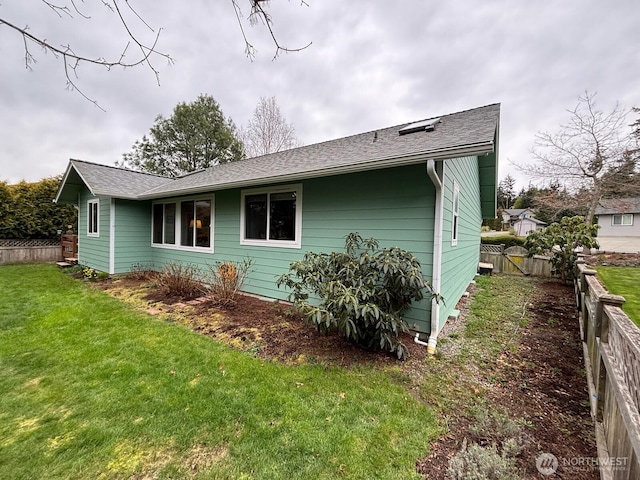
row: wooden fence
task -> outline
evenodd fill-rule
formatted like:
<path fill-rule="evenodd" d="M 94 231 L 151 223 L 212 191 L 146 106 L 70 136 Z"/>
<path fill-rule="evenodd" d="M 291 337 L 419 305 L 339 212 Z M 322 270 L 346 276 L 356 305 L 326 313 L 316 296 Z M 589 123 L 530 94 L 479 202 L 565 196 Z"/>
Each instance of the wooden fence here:
<path fill-rule="evenodd" d="M 535 255 L 530 257 L 526 248 L 518 246 L 513 246 L 505 249 L 503 245 L 497 245 L 481 244 L 480 262 L 494 264 L 493 272 L 500 273 L 538 276 L 552 278 L 552 268 L 550 258 L 546 256 Z"/>
<path fill-rule="evenodd" d="M 12 240 L 0 239 L 0 265 L 16 263 L 42 263 L 53 262 L 70 257 L 77 257 L 77 235 L 64 235 L 59 239 Z"/>
<path fill-rule="evenodd" d="M 575 284 L 577 305 L 580 311 L 580 325 L 590 396 L 592 416 L 596 425 L 596 434 L 601 479 L 625 480 L 640 479 L 640 330 L 620 308 L 625 301 L 624 297 L 610 294 L 599 282 L 595 276 L 596 272 L 579 260 Z"/>

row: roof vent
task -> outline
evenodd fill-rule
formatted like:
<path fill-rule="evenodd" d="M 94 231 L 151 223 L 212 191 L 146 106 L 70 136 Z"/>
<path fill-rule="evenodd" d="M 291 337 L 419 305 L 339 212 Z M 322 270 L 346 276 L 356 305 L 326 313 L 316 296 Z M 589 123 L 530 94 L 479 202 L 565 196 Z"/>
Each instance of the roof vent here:
<path fill-rule="evenodd" d="M 438 123 L 442 123 L 440 117 L 436 117 L 438 118 L 434 118 L 413 123 L 408 125 L 404 127 L 399 130 L 399 134 L 403 135 L 423 131 L 433 131 Z"/>

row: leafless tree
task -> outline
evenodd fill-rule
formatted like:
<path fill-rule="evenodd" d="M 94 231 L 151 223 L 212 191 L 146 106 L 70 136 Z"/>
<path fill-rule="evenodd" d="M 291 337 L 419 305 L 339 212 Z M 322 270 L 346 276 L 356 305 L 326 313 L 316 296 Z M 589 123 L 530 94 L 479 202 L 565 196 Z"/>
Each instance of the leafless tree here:
<path fill-rule="evenodd" d="M 5 18 L 0 18 L 0 27 L 5 26 L 13 30 L 22 37 L 24 45 L 24 61 L 26 69 L 31 70 L 37 61 L 30 47 L 35 45 L 46 53 L 50 53 L 62 62 L 66 78 L 67 88 L 77 92 L 93 104 L 102 109 L 95 99 L 90 98 L 78 85 L 78 70 L 81 65 L 88 64 L 96 65 L 110 70 L 115 67 L 128 68 L 145 65 L 153 72 L 159 85 L 159 72 L 154 63 L 158 60 L 164 60 L 171 64 L 175 63 L 172 56 L 159 48 L 159 41 L 162 28 L 154 28 L 145 21 L 144 16 L 134 9 L 129 0 L 92 0 L 116 15 L 126 32 L 125 43 L 118 57 L 106 58 L 102 56 L 91 56 L 78 53 L 70 44 L 56 45 L 47 39 L 44 33 L 32 33 L 29 25 L 19 25 Z M 312 44 L 297 48 L 287 48 L 280 43 L 274 32 L 272 18 L 265 9 L 268 0 L 249 0 L 250 12 L 247 19 L 243 18 L 238 0 L 230 0 L 246 45 L 245 52 L 252 61 L 257 51 L 248 39 L 244 26 L 246 20 L 252 25 L 260 23 L 266 26 L 276 50 L 274 55 L 275 59 L 280 52 L 292 52 L 302 50 Z M 86 20 L 90 19 L 84 0 L 60 0 L 55 3 L 51 0 L 41 0 L 44 6 L 60 17 L 76 18 Z M 145 34 L 135 30 L 132 25 L 137 18 L 151 33 L 150 40 L 144 40 Z M 137 56 L 129 59 L 130 49 L 138 51 Z M 306 1 L 302 0 L 301 5 L 307 5 Z"/>
<path fill-rule="evenodd" d="M 637 174 L 637 158 L 629 153 L 633 151 L 633 139 L 626 122 L 628 111 L 617 105 L 610 112 L 606 113 L 596 107 L 595 95 L 585 91 L 574 110 L 568 110 L 569 120 L 555 132 L 539 132 L 536 136 L 533 154 L 536 161 L 531 164 L 521 164 L 515 165 L 522 171 L 535 178 L 563 182 L 570 192 L 581 193 L 587 211 L 586 222 L 591 222 L 600 199 L 605 197 L 629 195 L 640 190 Z"/>
<path fill-rule="evenodd" d="M 241 136 L 245 146 L 245 150 L 248 156 L 252 157 L 272 153 L 292 148 L 297 145 L 297 141 L 295 137 L 295 130 L 292 124 L 288 123 L 281 113 L 275 97 L 266 98 L 262 97 L 257 105 L 252 118 L 242 132 Z"/>

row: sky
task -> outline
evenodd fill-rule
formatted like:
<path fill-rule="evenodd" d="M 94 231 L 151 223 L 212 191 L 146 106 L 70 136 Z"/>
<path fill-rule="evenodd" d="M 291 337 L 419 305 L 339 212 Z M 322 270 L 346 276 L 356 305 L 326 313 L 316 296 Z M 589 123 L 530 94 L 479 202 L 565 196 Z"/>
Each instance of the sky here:
<path fill-rule="evenodd" d="M 246 125 L 261 97 L 275 97 L 285 119 L 294 126 L 298 143 L 306 145 L 500 102 L 499 179 L 512 175 L 518 189 L 543 181 L 527 177 L 513 165 L 531 162 L 536 132 L 558 130 L 585 91 L 596 94 L 596 106 L 606 112 L 620 104 L 623 108 L 640 107 L 640 10 L 637 0 L 477 0 L 417 1 L 271 0 L 267 6 L 279 44 L 294 49 L 312 43 L 303 51 L 275 54 L 276 50 L 266 27 L 243 22 L 243 30 L 257 51 L 252 62 L 245 54 L 245 44 L 231 0 L 196 0 L 173 2 L 166 0 L 130 0 L 130 4 L 153 31 L 130 12 L 123 0 L 118 0 L 130 30 L 150 44 L 159 31 L 157 49 L 175 59 L 173 66 L 160 56 L 151 60 L 159 73 L 159 84 L 149 66 L 107 69 L 89 64 L 79 66 L 75 82 L 85 95 L 99 104 L 102 110 L 75 91 L 67 89 L 63 62 L 31 43 L 27 45 L 36 62 L 25 68 L 25 43 L 22 36 L 0 22 L 0 179 L 13 184 L 63 174 L 70 157 L 113 166 L 148 131 L 158 114 L 169 117 L 177 103 L 194 101 L 200 94 L 212 95 L 238 127 Z M 117 16 L 104 7 L 102 0 L 76 1 L 83 15 L 59 16 L 42 0 L 0 0 L 0 18 L 56 45 L 70 46 L 78 55 L 118 59 L 128 40 L 127 34 Z M 249 13 L 249 0 L 238 0 L 244 20 Z M 135 48 L 129 47 L 125 59 L 137 59 Z M 57 0 L 57 4 L 72 7 L 71 0 Z M 630 114 L 628 124 L 637 118 Z"/>

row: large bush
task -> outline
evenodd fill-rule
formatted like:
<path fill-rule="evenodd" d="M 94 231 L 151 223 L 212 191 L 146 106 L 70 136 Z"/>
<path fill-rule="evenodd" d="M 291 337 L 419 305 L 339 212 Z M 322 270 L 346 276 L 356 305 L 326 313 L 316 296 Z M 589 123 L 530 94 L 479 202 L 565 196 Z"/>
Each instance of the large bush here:
<path fill-rule="evenodd" d="M 565 217 L 558 223 L 553 223 L 544 229 L 530 233 L 525 242 L 524 247 L 528 249 L 530 254 L 550 254 L 554 273 L 560 276 L 563 281 L 572 280 L 575 276 L 574 270 L 577 258 L 582 249 L 598 248 L 598 243 L 596 238 L 598 225 L 587 224 L 582 216 Z"/>
<path fill-rule="evenodd" d="M 69 224 L 75 229 L 77 222 L 77 216 L 76 209 L 71 205 L 61 205 L 53 203 L 60 181 L 59 177 L 44 179 L 34 183 L 22 182 L 12 185 L 0 181 L 0 238 L 7 239 L 36 239 L 59 238 L 58 230 L 66 231 Z"/>
<path fill-rule="evenodd" d="M 290 297 L 302 315 L 324 333 L 337 328 L 347 339 L 370 348 L 378 347 L 393 352 L 401 359 L 406 358 L 407 348 L 400 340 L 399 333 L 408 331 L 408 326 L 402 315 L 412 302 L 423 299 L 426 291 L 430 295 L 435 295 L 429 283 L 423 278 L 418 260 L 409 252 L 396 247 L 380 249 L 377 240 L 370 238 L 365 240 L 357 233 L 351 233 L 346 237 L 345 252 L 319 253 L 307 252 L 302 260 L 290 264 L 290 272 L 282 275 L 277 282 L 278 286 L 286 286 L 292 290 Z M 308 301 L 310 297 L 320 298 L 319 305 L 314 305 Z"/>

